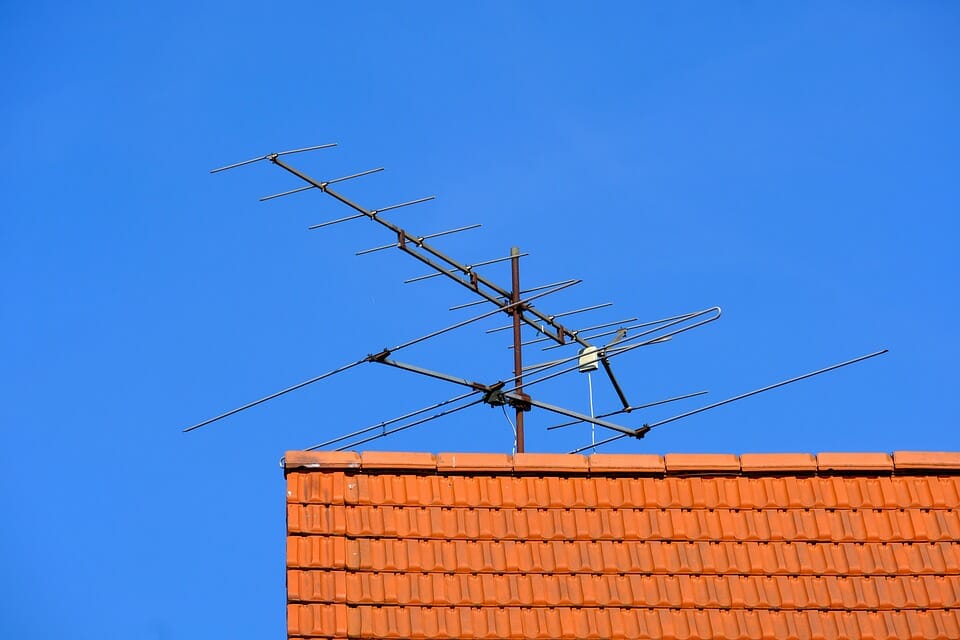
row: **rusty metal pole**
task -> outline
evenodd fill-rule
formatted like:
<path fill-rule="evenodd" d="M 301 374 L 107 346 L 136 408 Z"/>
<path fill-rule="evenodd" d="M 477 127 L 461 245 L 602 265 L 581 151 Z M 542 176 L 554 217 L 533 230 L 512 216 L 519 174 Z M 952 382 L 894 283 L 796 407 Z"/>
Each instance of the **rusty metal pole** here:
<path fill-rule="evenodd" d="M 522 386 L 521 321 L 522 308 L 519 304 L 521 298 L 520 277 L 520 247 L 511 247 L 511 254 L 512 285 L 511 302 L 516 305 L 512 310 L 513 327 L 515 391 L 522 395 Z M 524 452 L 524 412 L 522 407 L 516 406 L 516 450 L 519 454 Z"/>

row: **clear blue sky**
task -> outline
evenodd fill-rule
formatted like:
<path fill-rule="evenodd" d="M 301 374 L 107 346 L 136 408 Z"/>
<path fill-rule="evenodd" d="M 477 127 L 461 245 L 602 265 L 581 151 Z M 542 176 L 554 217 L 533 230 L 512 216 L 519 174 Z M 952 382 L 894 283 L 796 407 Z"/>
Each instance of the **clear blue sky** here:
<path fill-rule="evenodd" d="M 884 347 L 886 356 L 671 425 L 608 451 L 712 452 L 960 449 L 956 418 L 958 289 L 959 11 L 955 3 L 654 4 L 510 3 L 285 3 L 26 3 L 0 8 L 3 226 L 0 230 L 2 382 L 0 462 L 0 636 L 14 638 L 277 638 L 284 634 L 284 483 L 277 462 L 283 453 L 453 395 L 456 388 L 369 365 L 187 436 L 180 428 L 251 399 L 462 318 L 445 307 L 471 299 L 450 282 L 399 283 L 424 271 L 399 251 L 355 258 L 353 252 L 391 239 L 364 221 L 312 233 L 305 226 L 348 213 L 316 192 L 260 204 L 257 197 L 298 185 L 274 167 L 258 165 L 211 177 L 214 166 L 281 149 L 334 141 L 341 147 L 294 159 L 322 179 L 383 165 L 389 171 L 342 187 L 371 208 L 436 193 L 439 200 L 392 216 L 418 234 L 481 221 L 485 228 L 435 243 L 467 262 L 504 255 L 514 243 L 526 251 L 525 285 L 579 276 L 585 284 L 540 305 L 552 312 L 613 300 L 615 308 L 581 318 L 586 325 L 635 315 L 647 320 L 719 304 L 724 318 L 704 329 L 624 357 L 617 369 L 635 403 L 706 388 L 712 401 Z M 377 449 L 510 451 L 511 432 L 500 411 L 481 407 L 374 444 Z M 506 334 L 484 335 L 495 320 L 403 353 L 409 361 L 488 381 L 509 375 Z M 547 433 L 550 417 L 529 415 L 528 450 L 563 452 L 588 441 L 587 427 Z M 538 392 L 544 400 L 586 410 L 586 379 L 576 377 Z M 629 427 L 699 405 L 694 400 L 623 419 Z M 597 411 L 614 408 L 610 389 L 596 380 Z"/>

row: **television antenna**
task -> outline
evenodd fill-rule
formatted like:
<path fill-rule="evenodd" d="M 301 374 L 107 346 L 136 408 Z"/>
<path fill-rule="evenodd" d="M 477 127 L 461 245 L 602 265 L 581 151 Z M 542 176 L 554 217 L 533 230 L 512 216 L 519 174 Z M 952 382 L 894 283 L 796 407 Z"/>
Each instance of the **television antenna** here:
<path fill-rule="evenodd" d="M 703 395 L 705 390 L 633 405 L 612 369 L 611 360 L 643 347 L 664 343 L 681 334 L 717 321 L 723 312 L 717 306 L 641 323 L 635 317 L 573 329 L 559 320 L 611 306 L 609 302 L 551 314 L 541 310 L 534 302 L 579 284 L 581 280 L 569 279 L 525 289 L 521 288 L 521 258 L 529 255 L 512 246 L 509 255 L 463 264 L 427 241 L 479 228 L 479 223 L 421 235 L 409 232 L 381 214 L 433 200 L 433 195 L 369 210 L 336 190 L 331 186 L 384 171 L 379 167 L 328 180 L 318 180 L 287 163 L 287 156 L 335 147 L 336 142 L 272 153 L 213 169 L 212 174 L 266 161 L 301 180 L 302 186 L 259 198 L 264 202 L 316 189 L 350 209 L 350 215 L 312 225 L 310 231 L 361 219 L 371 220 L 387 230 L 396 239 L 389 243 L 355 252 L 359 256 L 396 248 L 428 267 L 432 271 L 403 281 L 407 284 L 442 276 L 467 289 L 479 299 L 449 307 L 452 312 L 479 305 L 493 305 L 487 311 L 418 337 L 378 351 L 183 429 L 187 433 L 364 364 L 378 364 L 437 379 L 468 389 L 462 394 L 348 433 L 307 448 L 348 449 L 481 404 L 514 410 L 515 452 L 525 452 L 524 413 L 537 408 L 572 420 L 547 428 L 551 430 L 583 423 L 591 424 L 591 444 L 576 449 L 573 453 L 593 449 L 623 438 L 642 439 L 650 430 L 730 403 L 887 353 L 884 349 L 635 428 L 611 422 L 607 418 Z M 513 376 L 486 383 L 396 360 L 393 356 L 402 350 L 502 313 L 511 321 L 487 332 L 512 331 Z M 541 401 L 526 393 L 530 388 L 574 371 L 588 374 L 590 415 Z M 596 415 L 593 406 L 593 373 L 602 369 L 620 404 L 616 410 Z M 523 347 L 544 343 L 543 351 L 575 347 L 574 353 L 543 363 L 523 366 Z M 511 276 L 510 286 L 499 285 L 479 272 L 478 268 L 509 261 Z M 617 434 L 597 442 L 594 433 L 597 426 Z M 523 341 L 522 328 L 533 328 L 537 337 Z"/>

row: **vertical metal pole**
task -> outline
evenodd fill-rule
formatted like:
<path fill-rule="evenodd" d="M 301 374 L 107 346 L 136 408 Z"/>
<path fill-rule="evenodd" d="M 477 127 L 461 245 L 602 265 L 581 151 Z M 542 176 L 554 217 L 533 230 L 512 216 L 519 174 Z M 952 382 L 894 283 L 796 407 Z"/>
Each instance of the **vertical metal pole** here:
<path fill-rule="evenodd" d="M 514 363 L 515 389 L 518 394 L 522 394 L 522 389 L 521 318 L 522 308 L 518 305 L 521 293 L 520 280 L 520 247 L 511 247 L 512 286 L 511 301 L 515 305 L 512 312 L 513 318 Z M 516 452 L 524 453 L 524 417 L 522 408 L 516 407 Z"/>

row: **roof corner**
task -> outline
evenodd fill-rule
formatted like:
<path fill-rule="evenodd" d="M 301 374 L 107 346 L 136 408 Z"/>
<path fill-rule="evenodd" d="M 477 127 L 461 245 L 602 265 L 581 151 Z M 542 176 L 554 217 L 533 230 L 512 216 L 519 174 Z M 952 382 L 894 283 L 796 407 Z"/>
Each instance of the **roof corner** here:
<path fill-rule="evenodd" d="M 359 469 L 361 465 L 361 458 L 358 453 L 345 451 L 312 451 L 292 450 L 285 453 L 283 460 L 283 467 L 285 472 L 297 469 Z"/>
<path fill-rule="evenodd" d="M 960 452 L 937 452 L 915 451 L 896 451 L 893 455 L 893 466 L 898 471 L 960 471 Z"/>

